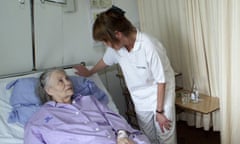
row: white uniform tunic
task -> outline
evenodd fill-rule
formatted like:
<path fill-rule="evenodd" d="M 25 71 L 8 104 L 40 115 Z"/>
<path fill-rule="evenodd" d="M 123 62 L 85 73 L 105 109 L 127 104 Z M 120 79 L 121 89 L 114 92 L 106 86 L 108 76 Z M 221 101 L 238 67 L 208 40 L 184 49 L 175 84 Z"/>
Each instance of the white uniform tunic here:
<path fill-rule="evenodd" d="M 155 39 L 145 34 L 138 31 L 135 43 L 133 48 L 129 53 L 126 48 L 122 48 L 117 51 L 111 48 L 108 48 L 104 55 L 103 60 L 107 65 L 111 65 L 119 63 L 123 72 L 126 82 L 127 86 L 129 90 L 135 106 L 136 111 L 155 111 L 157 106 L 157 83 L 166 83 L 166 89 L 164 107 L 171 106 L 174 104 L 175 94 L 173 94 L 175 87 L 174 77 L 174 73 L 171 66 L 166 54 L 165 50 L 161 43 Z"/>
<path fill-rule="evenodd" d="M 138 31 L 135 43 L 133 48 L 129 53 L 126 48 L 122 48 L 117 51 L 111 48 L 108 48 L 104 55 L 103 60 L 107 65 L 112 65 L 118 63 L 121 68 L 133 101 L 138 119 L 138 122 L 141 128 L 144 132 L 150 139 L 152 144 L 157 144 L 161 143 L 166 144 L 176 144 L 176 140 L 175 103 L 175 85 L 174 72 L 169 61 L 164 48 L 161 43 L 157 40 L 145 34 Z M 164 114 L 168 119 L 172 121 L 172 127 L 170 130 L 166 130 L 163 134 L 156 119 L 155 113 L 157 106 L 157 83 L 166 83 L 163 110 L 164 108 Z"/>

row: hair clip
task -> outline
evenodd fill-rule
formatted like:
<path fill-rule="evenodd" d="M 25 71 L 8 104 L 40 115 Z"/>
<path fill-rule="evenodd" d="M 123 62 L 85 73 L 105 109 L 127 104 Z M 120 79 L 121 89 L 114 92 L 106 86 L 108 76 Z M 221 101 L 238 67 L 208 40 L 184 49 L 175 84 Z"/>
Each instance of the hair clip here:
<path fill-rule="evenodd" d="M 124 11 L 118 7 L 117 7 L 113 5 L 112 6 L 109 10 L 113 10 L 112 11 L 117 13 L 123 16 L 124 16 L 125 12 L 126 11 Z"/>

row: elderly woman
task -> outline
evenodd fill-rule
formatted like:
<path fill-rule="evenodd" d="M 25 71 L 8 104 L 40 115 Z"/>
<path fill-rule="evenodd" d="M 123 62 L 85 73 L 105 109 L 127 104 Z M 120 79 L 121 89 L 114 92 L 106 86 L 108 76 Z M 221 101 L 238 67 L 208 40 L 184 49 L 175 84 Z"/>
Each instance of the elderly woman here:
<path fill-rule="evenodd" d="M 25 127 L 24 144 L 116 144 L 148 144 L 150 143 L 146 137 L 139 131 L 134 129 L 119 115 L 113 112 L 106 106 L 101 103 L 93 96 L 78 96 L 73 99 L 72 97 L 74 93 L 72 84 L 64 70 L 60 69 L 54 69 L 43 73 L 40 77 L 39 96 L 44 104 L 39 111 L 34 114 Z"/>

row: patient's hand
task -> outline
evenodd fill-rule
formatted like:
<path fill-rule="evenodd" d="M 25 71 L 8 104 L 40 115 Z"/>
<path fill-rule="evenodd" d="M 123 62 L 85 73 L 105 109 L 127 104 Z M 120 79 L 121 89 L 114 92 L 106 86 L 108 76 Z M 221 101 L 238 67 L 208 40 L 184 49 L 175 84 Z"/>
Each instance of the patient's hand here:
<path fill-rule="evenodd" d="M 125 138 L 118 138 L 117 140 L 117 144 L 135 144 L 132 140 L 127 137 L 123 137 Z"/>
<path fill-rule="evenodd" d="M 75 74 L 82 76 L 87 77 L 91 75 L 91 73 L 85 66 L 81 65 L 78 65 L 73 67 L 76 71 Z"/>

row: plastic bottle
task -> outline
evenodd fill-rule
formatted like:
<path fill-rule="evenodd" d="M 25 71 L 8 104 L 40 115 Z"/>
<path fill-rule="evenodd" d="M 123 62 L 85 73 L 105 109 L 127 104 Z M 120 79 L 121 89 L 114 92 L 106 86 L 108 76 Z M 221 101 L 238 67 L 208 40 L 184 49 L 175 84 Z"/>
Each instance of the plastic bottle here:
<path fill-rule="evenodd" d="M 191 101 L 194 103 L 198 103 L 199 101 L 199 95 L 198 90 L 195 84 L 193 84 L 193 87 L 191 95 Z"/>

